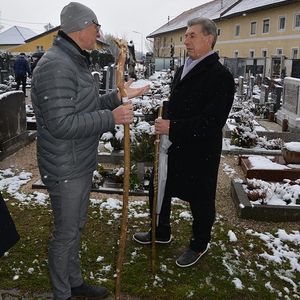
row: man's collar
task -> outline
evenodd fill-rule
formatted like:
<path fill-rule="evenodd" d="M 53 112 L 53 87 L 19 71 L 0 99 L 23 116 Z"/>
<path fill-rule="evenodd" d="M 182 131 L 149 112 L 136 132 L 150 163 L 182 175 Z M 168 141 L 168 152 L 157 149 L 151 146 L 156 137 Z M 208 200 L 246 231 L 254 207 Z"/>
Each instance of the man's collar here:
<path fill-rule="evenodd" d="M 86 57 L 89 63 L 90 63 L 90 54 L 86 51 L 81 49 L 77 43 L 65 33 L 61 30 L 59 30 L 58 33 L 58 35 L 66 40 L 72 44 L 80 53 L 81 54 Z"/>

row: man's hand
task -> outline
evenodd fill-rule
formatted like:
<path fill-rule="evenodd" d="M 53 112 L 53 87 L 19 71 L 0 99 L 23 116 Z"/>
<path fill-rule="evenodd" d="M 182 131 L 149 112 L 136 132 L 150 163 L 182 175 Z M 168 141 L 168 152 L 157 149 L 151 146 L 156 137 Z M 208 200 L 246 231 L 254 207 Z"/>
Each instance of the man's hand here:
<path fill-rule="evenodd" d="M 137 97 L 143 94 L 149 90 L 150 86 L 151 85 L 143 86 L 145 87 L 135 88 L 131 88 L 130 86 L 133 82 L 133 78 L 132 78 L 127 82 L 126 82 L 124 86 L 127 92 L 128 97 L 129 99 L 132 98 Z"/>
<path fill-rule="evenodd" d="M 132 102 L 130 101 L 124 105 L 121 105 L 112 111 L 113 115 L 114 115 L 115 123 L 116 124 L 120 125 L 121 124 L 128 124 L 132 123 L 134 114 Z"/>
<path fill-rule="evenodd" d="M 156 134 L 160 134 L 169 135 L 170 120 L 166 120 L 161 118 L 157 118 L 156 120 L 155 118 L 155 132 Z"/>

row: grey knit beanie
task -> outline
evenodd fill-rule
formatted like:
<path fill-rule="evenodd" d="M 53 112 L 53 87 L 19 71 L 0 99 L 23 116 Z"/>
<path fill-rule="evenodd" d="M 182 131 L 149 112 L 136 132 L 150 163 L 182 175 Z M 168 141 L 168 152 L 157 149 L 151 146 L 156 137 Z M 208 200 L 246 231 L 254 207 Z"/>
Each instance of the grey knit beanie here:
<path fill-rule="evenodd" d="M 95 22 L 97 22 L 97 18 L 95 14 L 91 9 L 84 5 L 80 3 L 76 2 L 71 2 L 62 9 L 60 17 L 61 21 L 61 30 L 67 34 L 70 33 L 82 30 L 86 28 Z"/>

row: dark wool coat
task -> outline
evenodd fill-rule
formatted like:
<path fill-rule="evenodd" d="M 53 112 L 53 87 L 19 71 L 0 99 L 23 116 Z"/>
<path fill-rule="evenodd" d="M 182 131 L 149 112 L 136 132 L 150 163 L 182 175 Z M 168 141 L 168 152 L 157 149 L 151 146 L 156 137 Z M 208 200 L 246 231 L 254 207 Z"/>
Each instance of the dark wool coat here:
<path fill-rule="evenodd" d="M 0 194 L 0 257 L 13 246 L 19 241 L 20 237 L 17 231 L 13 220 L 8 209 L 4 200 L 1 193 Z"/>
<path fill-rule="evenodd" d="M 218 169 L 222 147 L 222 129 L 226 121 L 232 105 L 235 90 L 234 85 L 234 80 L 231 74 L 219 61 L 219 56 L 215 53 L 200 61 L 181 81 L 180 78 L 183 70 L 183 66 L 176 72 L 171 88 L 171 93 L 168 113 L 170 121 L 170 128 L 169 137 L 172 144 L 168 151 L 168 176 L 166 186 L 166 190 L 171 196 L 175 196 L 187 201 L 204 197 L 212 199 L 215 195 Z"/>

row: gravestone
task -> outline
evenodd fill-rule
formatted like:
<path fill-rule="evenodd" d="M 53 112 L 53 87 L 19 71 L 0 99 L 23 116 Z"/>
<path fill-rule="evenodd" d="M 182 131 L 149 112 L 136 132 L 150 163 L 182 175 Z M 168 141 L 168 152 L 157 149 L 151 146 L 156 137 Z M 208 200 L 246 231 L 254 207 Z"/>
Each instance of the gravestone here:
<path fill-rule="evenodd" d="M 281 99 L 282 91 L 283 91 L 283 87 L 279 85 L 273 85 L 272 88 L 271 97 L 272 101 L 275 105 L 274 110 L 274 112 L 277 112 L 281 105 L 280 103 Z"/>
<path fill-rule="evenodd" d="M 96 72 L 92 72 L 92 75 L 94 79 L 95 83 L 96 86 L 98 91 L 99 91 L 100 87 L 100 73 L 95 71 Z"/>
<path fill-rule="evenodd" d="M 100 87 L 100 94 L 104 94 L 109 92 L 117 87 L 116 84 L 116 70 L 117 72 L 116 65 L 114 64 L 110 64 L 110 65 L 106 67 L 103 71 L 103 76 L 102 81 Z"/>
<path fill-rule="evenodd" d="M 253 94 L 254 82 L 254 78 L 253 76 L 249 76 L 248 79 L 248 84 L 246 94 L 246 99 L 248 100 L 252 99 Z"/>
<path fill-rule="evenodd" d="M 276 112 L 276 119 L 278 124 L 282 125 L 283 120 L 287 120 L 288 126 L 288 130 L 291 132 L 300 132 L 300 79 L 291 77 L 284 77 L 283 95 L 283 99 L 282 108 Z"/>
<path fill-rule="evenodd" d="M 14 153 L 27 144 L 34 138 L 29 136 L 27 129 L 26 114 L 24 93 L 20 91 L 11 91 L 0 95 L 0 161 L 6 157 Z"/>
<path fill-rule="evenodd" d="M 240 76 L 239 75 L 238 82 L 237 97 L 240 99 L 238 100 L 243 100 L 244 94 L 244 77 Z"/>
<path fill-rule="evenodd" d="M 267 101 L 268 103 L 269 87 L 270 86 L 263 84 L 262 84 L 261 87 L 260 101 L 260 105 L 264 105 Z"/>

